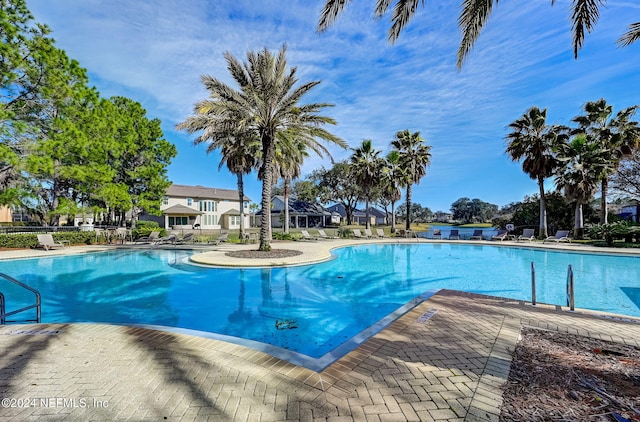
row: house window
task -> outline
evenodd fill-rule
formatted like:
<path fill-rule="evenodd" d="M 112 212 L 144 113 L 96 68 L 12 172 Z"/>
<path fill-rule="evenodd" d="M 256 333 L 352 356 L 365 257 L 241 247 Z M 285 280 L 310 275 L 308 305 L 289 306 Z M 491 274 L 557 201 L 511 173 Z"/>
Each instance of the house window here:
<path fill-rule="evenodd" d="M 193 200 L 192 198 L 187 198 L 187 206 L 192 206 Z"/>
<path fill-rule="evenodd" d="M 168 196 L 164 196 L 162 201 L 163 205 L 168 205 L 169 201 L 169 200 Z"/>
<path fill-rule="evenodd" d="M 171 216 L 168 218 L 169 226 L 182 225 L 187 225 L 189 224 L 187 216 Z"/>
<path fill-rule="evenodd" d="M 249 206 L 249 203 L 246 201 L 243 202 L 243 206 L 246 210 Z"/>
<path fill-rule="evenodd" d="M 240 223 L 240 216 L 231 216 L 229 217 L 230 221 L 230 225 L 234 225 L 233 226 L 241 224 Z"/>
<path fill-rule="evenodd" d="M 199 210 L 202 212 L 216 212 L 217 210 L 217 203 L 214 201 L 200 201 L 199 204 Z"/>

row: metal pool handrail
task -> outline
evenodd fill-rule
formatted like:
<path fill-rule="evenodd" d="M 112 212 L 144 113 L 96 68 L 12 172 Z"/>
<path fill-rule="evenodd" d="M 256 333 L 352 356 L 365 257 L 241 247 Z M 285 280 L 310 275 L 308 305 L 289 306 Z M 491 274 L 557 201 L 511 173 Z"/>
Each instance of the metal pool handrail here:
<path fill-rule="evenodd" d="M 567 282 L 567 306 L 569 306 L 570 310 L 573 311 L 575 310 L 574 301 L 575 297 L 574 296 L 574 277 L 573 272 L 572 265 L 568 265 Z"/>
<path fill-rule="evenodd" d="M 36 320 L 31 319 L 20 321 L 23 322 L 33 322 L 40 323 L 41 319 L 41 296 L 39 291 L 27 285 L 4 273 L 0 273 L 0 277 L 1 277 L 10 282 L 34 293 L 36 301 L 35 304 L 27 306 L 11 312 L 5 313 L 5 296 L 0 292 L 0 324 L 6 324 L 6 317 L 31 309 L 36 308 Z M 13 323 L 18 321 L 9 321 Z"/>

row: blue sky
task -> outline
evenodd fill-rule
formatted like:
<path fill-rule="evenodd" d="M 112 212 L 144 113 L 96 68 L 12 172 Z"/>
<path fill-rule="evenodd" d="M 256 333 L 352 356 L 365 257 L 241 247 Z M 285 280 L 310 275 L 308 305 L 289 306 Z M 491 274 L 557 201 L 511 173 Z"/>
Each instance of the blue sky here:
<path fill-rule="evenodd" d="M 426 2 L 394 46 L 387 41 L 388 18 L 372 19 L 374 1 L 351 2 L 335 24 L 323 34 L 315 29 L 324 0 L 114 0 L 26 0 L 37 21 L 51 26 L 57 45 L 88 70 L 92 82 L 104 97 L 123 95 L 142 103 L 150 117 L 162 119 L 165 137 L 176 145 L 179 153 L 169 168 L 169 177 L 174 183 L 236 189 L 236 179 L 225 170 L 218 171 L 219 156 L 215 153 L 207 155 L 204 146 L 193 147 L 193 136 L 174 130 L 175 125 L 190 115 L 195 102 L 208 96 L 199 78 L 206 73 L 233 85 L 222 54 L 227 51 L 243 61 L 247 52 L 266 48 L 275 51 L 287 43 L 289 66 L 297 66 L 300 81 L 322 80 L 302 101 L 334 103 L 326 112 L 339 123 L 329 129 L 355 147 L 367 138 L 386 155 L 395 133 L 400 130 L 419 131 L 432 147 L 432 162 L 427 174 L 414 189 L 414 201 L 435 211 L 448 211 L 452 203 L 462 197 L 476 198 L 502 206 L 537 192 L 536 184 L 504 152 L 508 124 L 520 117 L 531 105 L 548 109 L 548 123 L 569 124 L 586 102 L 604 98 L 617 110 L 640 103 L 640 44 L 620 49 L 614 42 L 640 15 L 640 3 L 629 1 L 607 2 L 595 31 L 589 35 L 577 61 L 572 56 L 568 0 L 559 0 L 552 8 L 547 0 L 499 3 L 461 71 L 455 66 L 460 34 L 457 26 L 458 2 Z M 255 203 L 260 201 L 260 185 L 254 173 L 246 178 L 247 193 Z M 302 168 L 305 175 L 318 168 L 331 166 L 330 160 L 311 157 Z M 348 158 L 350 150 L 330 149 L 335 160 Z"/>

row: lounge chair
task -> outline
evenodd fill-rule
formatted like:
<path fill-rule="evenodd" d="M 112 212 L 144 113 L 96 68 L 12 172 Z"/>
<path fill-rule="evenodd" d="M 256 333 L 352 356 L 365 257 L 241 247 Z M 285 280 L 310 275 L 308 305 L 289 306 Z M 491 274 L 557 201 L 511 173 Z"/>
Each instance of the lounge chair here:
<path fill-rule="evenodd" d="M 475 229 L 470 239 L 471 240 L 482 240 L 484 239 L 483 234 L 483 230 L 481 229 Z"/>
<path fill-rule="evenodd" d="M 153 243 L 159 238 L 160 232 L 158 231 L 153 231 L 147 236 L 143 236 L 135 240 L 135 243 Z"/>
<path fill-rule="evenodd" d="M 367 238 L 371 238 L 373 237 L 373 233 L 372 233 L 371 229 L 365 229 L 364 232 L 365 237 Z"/>
<path fill-rule="evenodd" d="M 432 235 L 433 239 L 442 239 L 442 234 L 440 229 L 434 229 L 433 233 Z"/>
<path fill-rule="evenodd" d="M 57 248 L 63 248 L 65 247 L 64 243 L 54 241 L 54 240 L 51 234 L 38 234 L 37 236 L 38 240 L 38 244 L 37 247 L 42 247 L 46 250 Z"/>
<path fill-rule="evenodd" d="M 460 238 L 458 229 L 452 229 L 450 232 L 448 239 L 451 240 L 459 240 Z"/>
<path fill-rule="evenodd" d="M 523 229 L 523 233 L 516 238 L 517 241 L 520 241 L 529 240 L 529 242 L 535 240 L 535 230 L 533 229 Z"/>
<path fill-rule="evenodd" d="M 498 230 L 497 234 L 491 237 L 491 240 L 497 240 L 504 241 L 505 239 L 508 240 L 510 236 L 508 230 Z"/>
<path fill-rule="evenodd" d="M 221 234 L 218 238 L 210 240 L 208 243 L 212 243 L 216 245 L 223 243 L 228 241 L 228 234 L 226 231 L 225 233 L 221 233 Z"/>
<path fill-rule="evenodd" d="M 383 229 L 377 228 L 376 231 L 377 236 L 380 238 L 385 238 L 385 234 Z"/>
<path fill-rule="evenodd" d="M 173 233 L 166 236 L 157 238 L 153 243 L 155 245 L 174 243 L 177 241 L 177 236 Z"/>
<path fill-rule="evenodd" d="M 319 238 L 322 239 L 326 240 L 331 239 L 335 239 L 338 237 L 332 236 L 327 235 L 325 231 L 323 229 L 319 229 L 318 231 L 319 235 Z"/>
<path fill-rule="evenodd" d="M 317 240 L 315 237 L 311 236 L 307 230 L 301 230 L 302 238 L 302 240 L 308 240 L 313 241 Z"/>
<path fill-rule="evenodd" d="M 550 236 L 543 240 L 543 244 L 547 241 L 555 241 L 556 243 L 565 242 L 571 243 L 571 241 L 568 236 L 570 231 L 566 230 L 558 230 L 554 236 Z"/>
<path fill-rule="evenodd" d="M 364 237 L 359 229 L 353 229 L 353 235 L 355 238 L 364 239 Z"/>
<path fill-rule="evenodd" d="M 194 241 L 193 240 L 194 234 L 192 233 L 187 233 L 181 238 L 176 239 L 174 243 L 177 244 L 182 244 L 190 242 Z"/>

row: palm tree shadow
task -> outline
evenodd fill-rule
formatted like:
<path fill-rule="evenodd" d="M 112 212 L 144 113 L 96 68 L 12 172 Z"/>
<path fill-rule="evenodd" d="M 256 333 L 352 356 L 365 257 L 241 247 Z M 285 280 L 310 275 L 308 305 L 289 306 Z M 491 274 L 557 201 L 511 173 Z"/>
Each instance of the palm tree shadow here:
<path fill-rule="evenodd" d="M 129 335 L 132 343 L 145 349 L 145 355 L 151 357 L 162 370 L 163 382 L 167 384 L 176 385 L 181 390 L 189 394 L 198 405 L 212 409 L 216 409 L 218 413 L 222 414 L 224 410 L 209 397 L 201 384 L 195 380 L 193 374 L 204 373 L 225 372 L 223 368 L 217 368 L 193 350 L 183 346 L 179 336 L 173 333 L 152 331 L 135 327 L 125 327 L 125 334 Z M 167 415 L 157 415 L 166 419 Z M 166 407 L 163 402 L 160 407 Z"/>
<path fill-rule="evenodd" d="M 0 346 L 0 389 L 6 398 L 11 396 L 13 385 L 17 386 L 25 383 L 25 377 L 23 373 L 31 361 L 36 360 L 41 354 L 45 352 L 54 341 L 60 341 L 63 336 L 68 324 L 57 324 L 53 325 L 45 324 L 39 324 L 35 326 L 31 325 L 26 330 L 24 326 L 16 325 L 15 330 L 11 330 L 4 333 Z"/>

